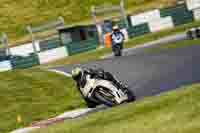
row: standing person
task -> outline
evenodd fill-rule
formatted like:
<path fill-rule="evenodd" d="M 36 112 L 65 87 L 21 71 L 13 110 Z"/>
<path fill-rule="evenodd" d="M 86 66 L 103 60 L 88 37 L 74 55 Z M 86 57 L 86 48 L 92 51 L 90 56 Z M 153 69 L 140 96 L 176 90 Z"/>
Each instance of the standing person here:
<path fill-rule="evenodd" d="M 114 53 L 115 56 L 121 56 L 121 51 L 123 48 L 124 39 L 125 39 L 124 35 L 120 30 L 118 26 L 117 25 L 113 27 L 113 30 L 111 35 L 112 45 L 112 49 Z"/>

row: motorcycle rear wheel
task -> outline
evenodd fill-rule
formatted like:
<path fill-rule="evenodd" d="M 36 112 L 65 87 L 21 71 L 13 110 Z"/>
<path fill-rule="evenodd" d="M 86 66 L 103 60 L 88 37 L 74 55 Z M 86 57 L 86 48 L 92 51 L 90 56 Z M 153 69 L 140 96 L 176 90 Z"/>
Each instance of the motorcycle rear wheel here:
<path fill-rule="evenodd" d="M 135 94 L 128 89 L 127 90 L 127 94 L 128 98 L 127 102 L 130 103 L 128 102 L 132 102 L 136 100 L 136 98 Z"/>

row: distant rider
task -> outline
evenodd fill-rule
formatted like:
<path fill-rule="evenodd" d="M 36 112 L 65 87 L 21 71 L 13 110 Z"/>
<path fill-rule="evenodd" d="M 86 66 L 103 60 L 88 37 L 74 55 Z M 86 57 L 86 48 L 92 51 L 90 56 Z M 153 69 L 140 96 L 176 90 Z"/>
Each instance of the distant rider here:
<path fill-rule="evenodd" d="M 115 45 L 120 45 L 121 47 L 121 49 L 123 49 L 123 45 L 124 41 L 125 38 L 123 33 L 121 32 L 119 27 L 116 25 L 117 26 L 113 26 L 113 30 L 111 36 L 112 45 L 112 49 L 113 49 Z"/>
<path fill-rule="evenodd" d="M 81 92 L 80 88 L 84 88 L 85 85 L 87 81 L 86 78 L 87 75 L 90 75 L 91 78 L 102 79 L 110 81 L 115 85 L 116 85 L 116 87 L 120 89 L 125 90 L 127 89 L 127 87 L 123 85 L 117 80 L 115 79 L 111 73 L 107 72 L 106 72 L 102 69 L 90 69 L 92 68 L 85 70 L 87 69 L 83 70 L 82 68 L 78 67 L 77 67 L 72 70 L 72 77 L 75 81 L 78 89 L 79 91 L 80 92 L 87 103 L 89 108 L 90 107 L 94 106 L 93 105 L 93 101 L 91 101 L 83 96 L 82 92 Z M 95 102 L 94 105 L 96 104 Z"/>

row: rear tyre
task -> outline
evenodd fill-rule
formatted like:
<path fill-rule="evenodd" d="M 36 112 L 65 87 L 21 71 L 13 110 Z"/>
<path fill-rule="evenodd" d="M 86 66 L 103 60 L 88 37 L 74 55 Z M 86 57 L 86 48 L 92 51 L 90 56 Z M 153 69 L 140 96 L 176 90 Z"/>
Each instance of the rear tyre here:
<path fill-rule="evenodd" d="M 128 96 L 128 98 L 127 102 L 132 102 L 136 100 L 136 98 L 135 94 L 131 91 L 127 89 L 127 92 L 126 92 Z"/>

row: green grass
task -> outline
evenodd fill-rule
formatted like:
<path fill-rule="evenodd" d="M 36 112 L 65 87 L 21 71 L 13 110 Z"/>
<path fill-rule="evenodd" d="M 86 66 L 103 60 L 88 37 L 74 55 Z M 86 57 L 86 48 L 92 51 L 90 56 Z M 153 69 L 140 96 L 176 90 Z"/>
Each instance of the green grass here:
<path fill-rule="evenodd" d="M 200 39 L 197 39 L 193 40 L 188 40 L 180 41 L 173 43 L 166 44 L 160 45 L 158 47 L 146 49 L 146 51 L 152 52 L 156 52 L 164 49 L 174 49 L 183 47 L 187 47 L 195 45 L 200 45 Z"/>
<path fill-rule="evenodd" d="M 154 97 L 146 98 L 143 100 L 123 106 L 117 107 L 103 111 L 85 116 L 81 118 L 73 120 L 67 120 L 63 123 L 56 124 L 47 128 L 36 130 L 32 133 L 89 133 L 87 132 L 96 133 L 157 133 L 199 133 L 200 127 L 200 114 L 199 116 L 200 110 L 200 106 L 199 102 L 200 98 L 200 84 L 197 84 L 189 86 L 183 87 L 178 90 L 164 94 Z"/>
<path fill-rule="evenodd" d="M 0 132 L 3 133 L 11 131 L 18 128 L 26 126 L 32 123 L 32 122 L 46 119 L 62 113 L 68 110 L 73 110 L 73 109 L 85 106 L 85 105 L 75 87 L 74 83 L 71 79 L 61 75 L 59 75 L 53 72 L 49 72 L 39 69 L 29 69 L 25 70 L 20 70 L 16 71 L 4 72 L 0 74 L 0 117 Z M 17 122 L 17 116 L 21 114 L 22 122 L 20 123 Z"/>
<path fill-rule="evenodd" d="M 92 22 L 92 19 L 90 11 L 92 5 L 99 5 L 107 3 L 118 4 L 120 0 L 112 0 L 108 1 L 102 0 L 61 0 L 57 1 L 51 0 L 14 0 L 16 1 L 10 0 L 1 0 L 0 3 L 0 31 L 2 31 L 8 33 L 11 42 L 20 39 L 26 35 L 26 33 L 27 35 L 26 26 L 30 24 L 33 25 L 40 25 L 53 20 L 57 19 L 58 16 L 63 16 L 65 20 L 67 25 L 69 25 L 79 23 L 85 23 Z M 173 5 L 176 0 L 125 0 L 125 3 L 127 11 L 128 12 L 134 13 L 154 8 L 164 7 L 166 6 Z"/>
<path fill-rule="evenodd" d="M 146 34 L 142 36 L 136 37 L 131 39 L 127 42 L 125 44 L 125 48 L 130 48 L 135 46 L 138 45 L 144 44 L 144 43 L 156 40 L 166 36 L 173 35 L 179 33 L 184 32 L 188 29 L 192 27 L 195 27 L 200 26 L 200 21 L 196 21 L 198 22 L 193 22 L 191 23 L 178 26 L 172 29 L 164 30 L 159 32 Z M 106 54 L 112 53 L 110 48 L 102 48 L 104 49 L 99 49 L 83 53 L 82 53 L 68 57 L 58 60 L 48 63 L 42 66 L 62 65 L 63 64 L 73 64 L 83 62 L 91 61 L 100 59 L 100 58 Z M 194 43 L 189 41 L 191 40 L 184 42 L 186 43 Z M 181 41 L 177 43 L 182 43 L 182 41 Z M 167 44 L 170 45 L 174 45 L 172 44 Z M 176 46 L 176 43 L 174 43 L 175 44 Z"/>

